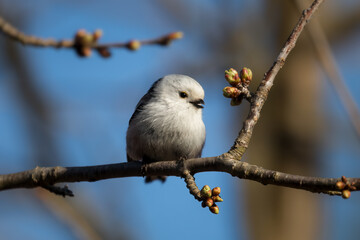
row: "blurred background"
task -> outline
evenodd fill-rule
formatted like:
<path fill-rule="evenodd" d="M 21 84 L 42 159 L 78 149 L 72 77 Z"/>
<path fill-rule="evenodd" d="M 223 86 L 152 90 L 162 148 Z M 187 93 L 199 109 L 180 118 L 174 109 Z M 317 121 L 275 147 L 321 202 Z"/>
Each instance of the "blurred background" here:
<path fill-rule="evenodd" d="M 242 1 L 176 0 L 90 1 L 0 0 L 0 15 L 23 32 L 45 38 L 70 39 L 81 28 L 91 31 L 100 28 L 105 33 L 100 42 L 123 42 L 133 39 L 152 39 L 174 31 L 184 31 L 184 38 L 167 47 L 146 46 L 135 52 L 115 49 L 111 58 L 104 59 L 95 54 L 90 58 L 79 58 L 72 50 L 28 47 L 0 35 L 0 175 L 31 169 L 37 166 L 80 166 L 126 162 L 125 137 L 128 121 L 138 101 L 156 79 L 171 73 L 186 74 L 198 80 L 205 90 L 204 122 L 207 128 L 207 139 L 202 156 L 215 156 L 228 151 L 238 133 L 247 114 L 248 106 L 246 102 L 239 107 L 230 107 L 229 100 L 222 97 L 222 88 L 227 85 L 223 76 L 224 70 L 231 67 L 238 69 L 244 66 L 251 68 L 254 74 L 252 91 L 272 64 L 299 17 L 301 8 L 308 7 L 310 1 Z M 85 182 L 68 184 L 75 194 L 75 198 L 61 198 L 41 189 L 19 189 L 0 192 L 0 225 L 1 239 L 114 239 L 347 239 L 359 239 L 360 194 L 355 191 L 349 199 L 272 186 L 264 186 L 259 183 L 236 179 L 225 173 L 203 173 L 196 175 L 197 185 L 221 186 L 224 202 L 220 204 L 220 214 L 215 216 L 201 206 L 188 192 L 182 179 L 170 176 L 164 185 L 159 182 L 145 185 L 143 178 L 113 179 L 90 183 Z M 268 168 L 295 174 L 328 177 L 360 177 L 360 162 L 359 133 L 352 123 L 359 124 L 358 118 L 349 119 L 343 99 L 348 99 L 347 91 L 339 90 L 345 84 L 356 105 L 360 105 L 360 2 L 355 0 L 338 1 L 328 0 L 323 4 L 302 35 L 279 75 L 265 105 L 244 160 Z"/>

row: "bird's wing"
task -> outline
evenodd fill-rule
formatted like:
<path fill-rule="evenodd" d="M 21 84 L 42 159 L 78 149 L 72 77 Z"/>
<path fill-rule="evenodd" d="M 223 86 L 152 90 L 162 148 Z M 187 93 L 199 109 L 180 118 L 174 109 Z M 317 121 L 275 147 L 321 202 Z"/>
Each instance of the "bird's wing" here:
<path fill-rule="evenodd" d="M 161 78 L 159 79 L 153 83 L 153 84 L 146 94 L 142 97 L 138 103 L 134 112 L 129 121 L 129 125 L 131 122 L 138 114 L 142 110 L 145 105 L 149 103 L 154 96 L 154 91 L 157 85 L 163 79 Z"/>

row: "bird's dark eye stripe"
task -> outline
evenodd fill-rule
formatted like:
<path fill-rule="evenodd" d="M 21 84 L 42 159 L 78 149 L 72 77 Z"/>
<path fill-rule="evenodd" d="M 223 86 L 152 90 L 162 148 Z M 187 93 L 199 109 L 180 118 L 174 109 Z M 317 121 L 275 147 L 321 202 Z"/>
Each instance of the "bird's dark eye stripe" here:
<path fill-rule="evenodd" d="M 189 96 L 188 95 L 186 92 L 182 91 L 183 92 L 179 92 L 179 94 L 181 98 L 185 98 Z"/>

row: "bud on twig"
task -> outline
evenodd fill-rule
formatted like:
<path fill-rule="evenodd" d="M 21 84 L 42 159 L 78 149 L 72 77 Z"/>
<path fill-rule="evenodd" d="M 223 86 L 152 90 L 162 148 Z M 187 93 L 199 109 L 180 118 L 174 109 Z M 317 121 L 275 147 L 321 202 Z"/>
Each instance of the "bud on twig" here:
<path fill-rule="evenodd" d="M 206 206 L 209 207 L 213 206 L 214 204 L 214 200 L 213 199 L 209 197 L 210 198 L 208 198 L 204 201 Z"/>
<path fill-rule="evenodd" d="M 129 42 L 126 47 L 130 50 L 133 50 L 134 51 L 139 49 L 141 45 L 141 43 L 137 40 L 133 40 Z"/>
<path fill-rule="evenodd" d="M 223 95 L 228 98 L 234 98 L 238 97 L 241 93 L 241 91 L 235 87 L 230 87 L 228 86 L 224 88 L 223 91 Z"/>
<path fill-rule="evenodd" d="M 248 86 L 250 83 L 252 79 L 252 71 L 248 68 L 244 67 L 240 72 L 240 77 L 241 81 L 243 84 L 244 85 Z"/>
<path fill-rule="evenodd" d="M 96 41 L 100 38 L 102 37 L 103 33 L 101 29 L 98 29 L 94 31 L 93 36 L 94 40 Z"/>
<path fill-rule="evenodd" d="M 92 53 L 91 48 L 87 47 L 83 47 L 81 51 L 81 54 L 79 55 L 86 57 L 90 57 Z"/>
<path fill-rule="evenodd" d="M 346 184 L 344 182 L 340 181 L 339 180 L 336 184 L 336 189 L 341 190 L 343 190 L 345 188 Z"/>
<path fill-rule="evenodd" d="M 166 46 L 170 44 L 174 40 L 179 39 L 183 37 L 183 33 L 181 32 L 175 32 L 171 33 L 165 36 L 157 42 L 160 45 Z"/>
<path fill-rule="evenodd" d="M 207 185 L 203 186 L 203 187 L 200 192 L 202 198 L 205 199 L 210 198 L 212 196 L 212 192 L 210 187 Z"/>
<path fill-rule="evenodd" d="M 98 48 L 97 50 L 100 55 L 105 58 L 110 57 L 111 55 L 111 54 L 108 48 L 104 47 L 102 48 Z"/>
<path fill-rule="evenodd" d="M 238 73 L 235 69 L 231 68 L 229 70 L 225 70 L 225 78 L 229 83 L 230 85 L 235 86 L 239 83 L 240 83 L 240 78 Z"/>
<path fill-rule="evenodd" d="M 174 32 L 172 33 L 171 33 L 167 36 L 169 40 L 174 40 L 183 38 L 183 34 L 184 36 L 183 32 Z"/>
<path fill-rule="evenodd" d="M 75 40 L 77 41 L 85 37 L 87 33 L 85 29 L 81 29 L 77 31 L 75 35 Z"/>
<path fill-rule="evenodd" d="M 223 202 L 223 200 L 218 194 L 217 196 L 213 196 L 212 198 L 214 201 L 215 202 Z"/>
<path fill-rule="evenodd" d="M 91 52 L 91 47 L 94 43 L 94 36 L 83 29 L 81 29 L 77 31 L 74 38 L 74 47 L 78 55 L 84 57 L 88 57 L 91 55 L 92 51 Z"/>
<path fill-rule="evenodd" d="M 212 189 L 212 195 L 214 196 L 218 196 L 220 194 L 221 190 L 221 188 L 220 187 L 216 187 Z"/>
<path fill-rule="evenodd" d="M 343 190 L 342 192 L 342 196 L 344 199 L 348 199 L 351 195 L 351 192 L 348 190 Z"/>
<path fill-rule="evenodd" d="M 344 176 L 341 177 L 341 178 L 343 182 L 347 182 L 347 178 Z"/>
<path fill-rule="evenodd" d="M 82 44 L 86 45 L 84 46 L 89 46 L 93 44 L 94 42 L 94 36 L 92 34 L 88 33 L 83 37 L 82 42 Z"/>
<path fill-rule="evenodd" d="M 212 213 L 217 214 L 219 213 L 219 207 L 218 206 L 214 204 L 214 205 L 209 208 L 209 209 Z"/>

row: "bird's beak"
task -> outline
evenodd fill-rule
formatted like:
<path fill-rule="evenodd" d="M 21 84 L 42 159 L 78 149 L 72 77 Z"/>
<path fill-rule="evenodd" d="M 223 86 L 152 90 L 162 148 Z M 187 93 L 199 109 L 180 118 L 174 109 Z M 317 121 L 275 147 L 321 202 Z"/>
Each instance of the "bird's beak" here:
<path fill-rule="evenodd" d="M 204 106 L 202 106 L 206 103 L 202 100 L 204 99 L 199 99 L 197 100 L 189 102 L 191 103 L 197 108 L 204 108 Z"/>

